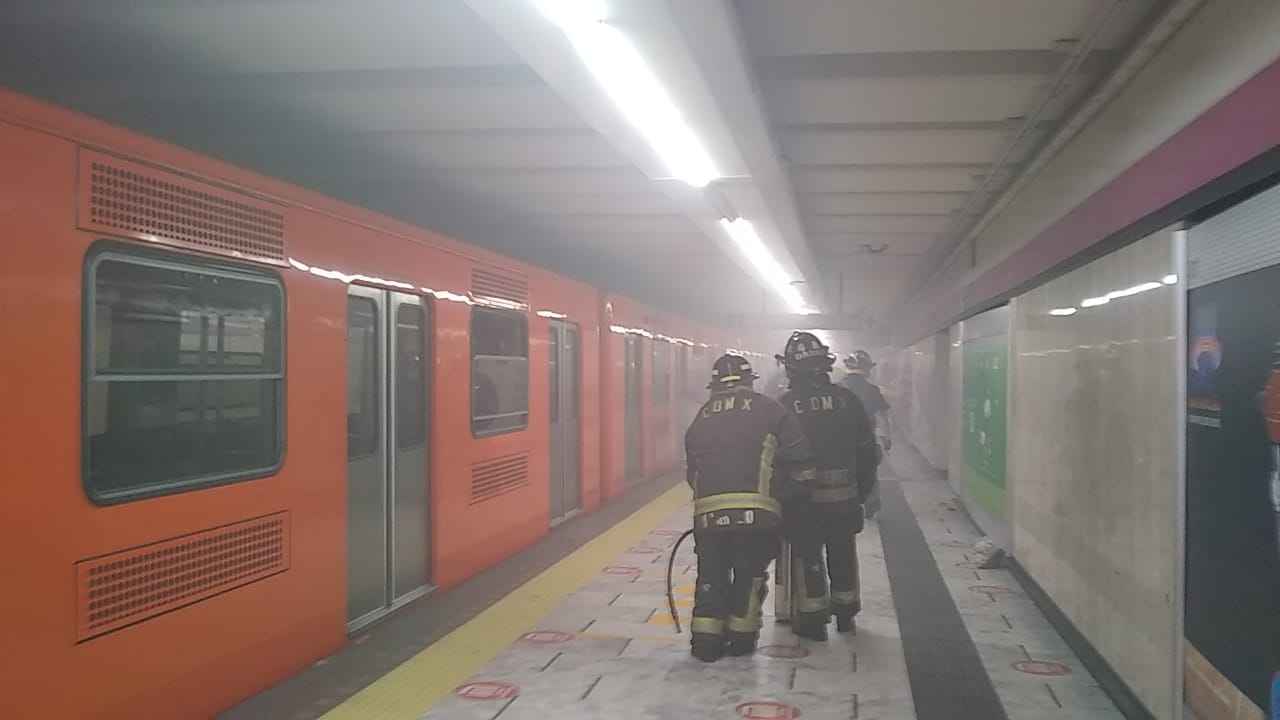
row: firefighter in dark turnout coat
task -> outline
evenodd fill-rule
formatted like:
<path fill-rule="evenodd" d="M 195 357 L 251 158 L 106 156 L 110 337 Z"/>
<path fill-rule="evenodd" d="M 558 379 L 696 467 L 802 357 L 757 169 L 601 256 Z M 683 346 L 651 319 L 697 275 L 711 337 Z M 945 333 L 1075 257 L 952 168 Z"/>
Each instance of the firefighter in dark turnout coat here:
<path fill-rule="evenodd" d="M 694 492 L 694 531 L 698 568 L 692 623 L 692 655 L 711 663 L 725 654 L 744 655 L 754 651 L 762 621 L 761 608 L 766 590 L 766 569 L 777 553 L 781 520 L 780 497 L 813 478 L 811 451 L 797 419 L 777 402 L 752 390 L 756 377 L 747 359 L 725 354 L 713 366 L 710 395 L 686 433 L 687 479 Z"/>
<path fill-rule="evenodd" d="M 792 548 L 792 586 L 793 630 L 804 638 L 826 640 L 826 624 L 833 613 L 840 632 L 854 632 L 854 617 L 861 609 L 855 535 L 863 529 L 863 504 L 877 483 L 878 450 L 874 433 L 865 409 L 855 393 L 832 383 L 829 376 L 835 361 L 828 348 L 811 333 L 797 332 L 792 335 L 779 359 L 788 370 L 789 389 L 780 402 L 797 417 L 813 449 L 817 474 L 810 493 L 789 500 L 785 509 L 787 539 Z"/>

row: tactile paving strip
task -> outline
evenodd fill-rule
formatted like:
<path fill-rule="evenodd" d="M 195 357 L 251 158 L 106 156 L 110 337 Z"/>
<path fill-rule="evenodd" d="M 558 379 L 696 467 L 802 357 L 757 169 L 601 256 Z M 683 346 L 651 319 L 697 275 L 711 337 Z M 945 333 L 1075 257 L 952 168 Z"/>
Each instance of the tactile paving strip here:
<path fill-rule="evenodd" d="M 918 720 L 1007 720 L 1007 715 L 931 552 L 898 482 L 882 478 L 882 509 L 879 522 L 887 570 L 898 617 L 912 695 Z"/>

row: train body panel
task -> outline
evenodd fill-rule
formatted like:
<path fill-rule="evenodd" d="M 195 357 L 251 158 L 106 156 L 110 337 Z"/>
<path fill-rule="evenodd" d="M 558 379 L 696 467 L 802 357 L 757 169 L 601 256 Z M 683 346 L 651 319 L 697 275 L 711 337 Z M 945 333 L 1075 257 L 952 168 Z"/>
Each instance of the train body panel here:
<path fill-rule="evenodd" d="M 7 499 L 0 507 L 1 570 L 14 591 L 0 595 L 10 661 L 0 681 L 0 713 L 7 717 L 118 717 L 145 711 L 155 717 L 208 717 L 341 648 L 365 622 L 434 589 L 444 592 L 545 537 L 552 523 L 552 401 L 551 354 L 567 358 L 563 337 L 573 337 L 575 428 L 565 494 L 585 512 L 623 493 L 629 469 L 634 481 L 653 478 L 679 463 L 681 387 L 673 374 L 682 355 L 717 343 L 709 330 L 585 284 L 65 111 L 0 90 L 0 225 L 5 231 L 5 262 L 0 265 L 0 340 L 5 412 L 0 439 Z M 395 473 L 384 528 L 420 528 L 427 585 L 354 622 L 347 585 L 364 564 L 353 556 L 355 477 L 350 469 L 366 410 L 381 417 L 375 446 Z M 413 384 L 388 386 L 376 411 L 356 402 L 352 377 L 366 366 L 352 330 L 358 299 L 382 295 L 418 321 L 387 315 L 377 372 Z M 278 257 L 258 258 L 229 248 L 214 236 L 239 222 L 260 228 L 264 216 L 281 227 Z M 144 484 L 154 469 L 112 446 L 125 426 L 137 457 L 163 457 L 195 484 Z M 260 452 L 264 461 L 206 483 L 190 468 L 210 458 L 245 458 Z M 240 285 L 269 298 L 251 310 L 217 308 L 213 299 Z M 137 205 L 145 190 L 153 217 L 146 223 L 111 219 L 118 203 Z M 400 465 L 404 427 L 422 433 L 421 465 Z M 662 407 L 654 409 L 654 344 L 667 367 Z M 397 487 L 423 490 L 423 502 L 401 518 Z M 401 395 L 423 406 L 422 428 L 397 415 Z M 161 372 L 147 365 L 162 355 L 178 364 Z M 505 336 L 476 325 L 485 312 Z M 180 364 L 218 363 L 204 375 Z M 422 352 L 409 351 L 406 338 L 421 338 Z M 261 373 L 231 365 L 261 362 Z M 425 378 L 399 368 L 422 366 Z"/>

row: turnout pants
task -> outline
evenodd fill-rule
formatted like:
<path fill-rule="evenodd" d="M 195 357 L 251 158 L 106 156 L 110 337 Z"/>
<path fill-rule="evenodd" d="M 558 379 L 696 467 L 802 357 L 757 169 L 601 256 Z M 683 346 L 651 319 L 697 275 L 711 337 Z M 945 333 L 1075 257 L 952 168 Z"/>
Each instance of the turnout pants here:
<path fill-rule="evenodd" d="M 695 549 L 698 561 L 697 581 L 691 629 L 695 643 L 708 637 L 755 639 L 762 625 L 761 608 L 764 599 L 766 570 L 777 551 L 778 539 L 775 530 L 733 528 L 695 532 Z"/>
<path fill-rule="evenodd" d="M 861 611 L 859 574 L 855 535 L 862 530 L 861 508 L 850 503 L 809 503 L 796 509 L 794 517 L 788 521 L 787 537 L 792 550 L 791 567 L 791 609 L 794 622 L 825 624 L 831 615 L 851 617 Z"/>

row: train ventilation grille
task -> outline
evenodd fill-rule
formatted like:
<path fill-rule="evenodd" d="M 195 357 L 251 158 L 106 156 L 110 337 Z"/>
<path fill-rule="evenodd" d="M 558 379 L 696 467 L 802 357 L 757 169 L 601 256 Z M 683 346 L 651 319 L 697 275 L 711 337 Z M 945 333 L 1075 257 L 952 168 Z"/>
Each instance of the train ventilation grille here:
<path fill-rule="evenodd" d="M 76 563 L 77 593 L 77 641 L 87 640 L 154 617 L 287 570 L 289 561 L 289 517 L 287 511 L 83 561 Z"/>
<path fill-rule="evenodd" d="M 83 148 L 80 153 L 79 225 L 83 229 L 212 252 L 233 257 L 268 261 L 282 265 L 285 260 L 285 229 L 283 209 L 254 197 Z"/>
<path fill-rule="evenodd" d="M 477 299 L 495 301 L 504 305 L 512 305 L 521 308 L 528 308 L 528 281 L 524 276 L 486 268 L 477 267 L 472 269 L 472 293 Z"/>
<path fill-rule="evenodd" d="M 529 480 L 528 475 L 528 454 L 519 454 L 489 460 L 474 464 L 471 470 L 471 504 L 481 503 L 511 492 L 527 485 Z"/>

